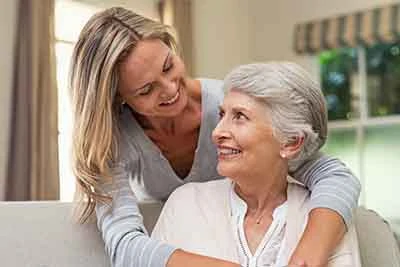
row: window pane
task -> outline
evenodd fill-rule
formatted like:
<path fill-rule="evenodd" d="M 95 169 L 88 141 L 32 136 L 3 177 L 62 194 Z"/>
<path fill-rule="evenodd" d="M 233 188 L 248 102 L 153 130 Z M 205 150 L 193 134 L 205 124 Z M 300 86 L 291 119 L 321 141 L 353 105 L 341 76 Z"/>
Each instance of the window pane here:
<path fill-rule="evenodd" d="M 324 147 L 323 146 L 323 151 L 329 155 L 339 158 L 342 161 L 348 166 L 357 177 L 359 177 L 359 159 L 357 150 L 356 133 L 356 129 L 336 130 L 330 130 L 329 133 L 328 139 Z"/>
<path fill-rule="evenodd" d="M 57 0 L 55 4 L 55 31 L 56 39 L 71 42 L 77 41 L 79 34 L 81 30 L 88 20 L 96 11 L 96 7 L 89 5 L 70 0 Z"/>
<path fill-rule="evenodd" d="M 358 56 L 356 48 L 344 48 L 342 49 L 333 50 L 322 52 L 319 56 L 319 60 L 321 68 L 321 84 L 327 103 L 329 120 L 350 119 L 358 116 L 359 97 L 358 82 L 358 67 L 357 69 Z"/>
<path fill-rule="evenodd" d="M 366 49 L 368 78 L 367 81 L 369 116 L 383 116 L 393 114 L 400 114 L 400 45 L 396 43 L 394 44 L 380 44 Z"/>
<path fill-rule="evenodd" d="M 59 157 L 60 189 L 60 201 L 72 201 L 75 189 L 75 181 L 71 169 L 70 159 L 71 137 L 72 117 L 69 98 L 68 85 L 68 76 L 70 61 L 73 49 L 73 44 L 56 43 L 57 77 L 58 91 L 58 118 L 59 140 Z"/>
<path fill-rule="evenodd" d="M 400 199 L 399 195 L 400 181 L 400 175 L 399 171 L 400 161 L 400 144 L 399 140 L 400 134 L 400 125 L 392 125 L 394 126 L 368 127 L 366 130 L 365 155 L 364 163 L 365 173 L 365 186 L 366 206 L 379 212 L 384 218 L 400 220 Z"/>

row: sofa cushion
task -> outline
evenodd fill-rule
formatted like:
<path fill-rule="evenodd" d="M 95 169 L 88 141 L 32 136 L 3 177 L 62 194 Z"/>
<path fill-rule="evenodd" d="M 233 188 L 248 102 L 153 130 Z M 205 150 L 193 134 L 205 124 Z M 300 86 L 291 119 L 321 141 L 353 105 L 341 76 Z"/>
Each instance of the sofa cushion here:
<path fill-rule="evenodd" d="M 94 220 L 90 223 L 82 225 L 74 223 L 72 219 L 72 203 L 67 203 L 48 201 L 50 202 L 0 202 L 0 212 L 1 216 L 0 225 L 0 258 L 1 266 L 70 267 L 89 267 L 91 266 L 102 267 L 110 266 L 108 257 L 105 252 L 104 245 Z M 147 229 L 151 231 L 157 219 L 162 207 L 161 203 L 143 203 L 139 205 L 144 215 L 144 222 Z"/>
<path fill-rule="evenodd" d="M 399 246 L 396 241 L 395 236 L 389 225 L 374 211 L 359 207 L 356 212 L 355 220 L 356 226 L 356 230 L 358 235 L 362 265 L 364 267 L 372 267 L 383 266 L 400 267 L 400 255 Z"/>

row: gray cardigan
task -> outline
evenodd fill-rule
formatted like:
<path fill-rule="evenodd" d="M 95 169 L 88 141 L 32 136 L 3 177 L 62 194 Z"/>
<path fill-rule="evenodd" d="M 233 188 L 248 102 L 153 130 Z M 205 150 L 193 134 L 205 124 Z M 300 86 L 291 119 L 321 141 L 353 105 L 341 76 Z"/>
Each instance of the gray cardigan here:
<path fill-rule="evenodd" d="M 143 224 L 141 215 L 136 202 L 146 198 L 151 198 L 165 201 L 176 188 L 188 182 L 201 182 L 223 178 L 216 172 L 217 156 L 216 150 L 211 140 L 211 133 L 218 122 L 218 107 L 223 99 L 222 81 L 206 79 L 202 79 L 202 117 L 199 138 L 192 168 L 188 176 L 183 179 L 177 176 L 165 157 L 146 135 L 131 113 L 127 108 L 122 111 L 120 119 L 120 150 L 121 156 L 118 164 L 115 168 L 114 184 L 104 184 L 103 189 L 114 198 L 111 209 L 105 204 L 97 203 L 96 212 L 99 228 L 102 233 L 106 248 L 113 266 L 130 267 L 165 267 L 170 256 L 176 248 L 170 245 L 150 239 Z M 360 191 L 360 184 L 347 167 L 337 159 L 319 154 L 307 162 L 292 174 L 294 178 L 301 182 L 312 191 L 310 204 L 311 208 L 320 207 L 329 208 L 338 212 L 343 218 L 347 225 L 352 221 L 352 210 L 356 207 Z"/>

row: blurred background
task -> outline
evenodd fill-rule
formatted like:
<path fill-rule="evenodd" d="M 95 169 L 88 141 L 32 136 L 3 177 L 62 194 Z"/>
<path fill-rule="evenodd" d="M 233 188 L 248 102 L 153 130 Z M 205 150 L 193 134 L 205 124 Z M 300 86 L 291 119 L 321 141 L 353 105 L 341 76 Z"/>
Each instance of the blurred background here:
<path fill-rule="evenodd" d="M 183 48 L 183 54 L 189 73 L 195 77 L 222 78 L 233 66 L 258 61 L 281 60 L 294 61 L 304 66 L 321 83 L 328 105 L 330 134 L 324 152 L 338 157 L 348 165 L 360 180 L 363 187 L 360 204 L 376 211 L 390 222 L 396 231 L 400 232 L 400 45 L 400 1 L 368 0 L 283 0 L 277 1 L 253 0 L 89 0 L 1 0 L 0 5 L 0 121 L 3 129 L 0 133 L 0 200 L 52 200 L 71 201 L 74 193 L 74 179 L 70 169 L 69 155 L 71 130 L 71 118 L 67 85 L 70 58 L 74 45 L 85 22 L 96 12 L 109 6 L 122 6 L 148 17 L 175 26 Z"/>

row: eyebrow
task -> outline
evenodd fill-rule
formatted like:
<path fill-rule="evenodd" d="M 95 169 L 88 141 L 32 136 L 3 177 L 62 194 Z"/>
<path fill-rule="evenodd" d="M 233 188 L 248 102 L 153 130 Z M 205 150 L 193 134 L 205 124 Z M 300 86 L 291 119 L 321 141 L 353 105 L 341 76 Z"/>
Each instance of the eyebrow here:
<path fill-rule="evenodd" d="M 234 107 L 230 109 L 234 112 L 244 111 L 248 113 L 250 113 L 252 112 L 248 109 L 244 107 L 240 106 L 236 107 Z M 223 111 L 225 110 L 222 105 L 219 105 L 218 109 L 220 110 L 218 111 Z"/>
<path fill-rule="evenodd" d="M 163 64 L 162 71 L 164 70 L 169 58 L 170 58 L 171 51 L 168 51 L 168 53 L 165 59 Z M 139 91 L 151 84 L 153 82 L 148 82 L 150 83 L 147 83 L 139 88 L 135 89 L 133 93 L 135 94 Z"/>

